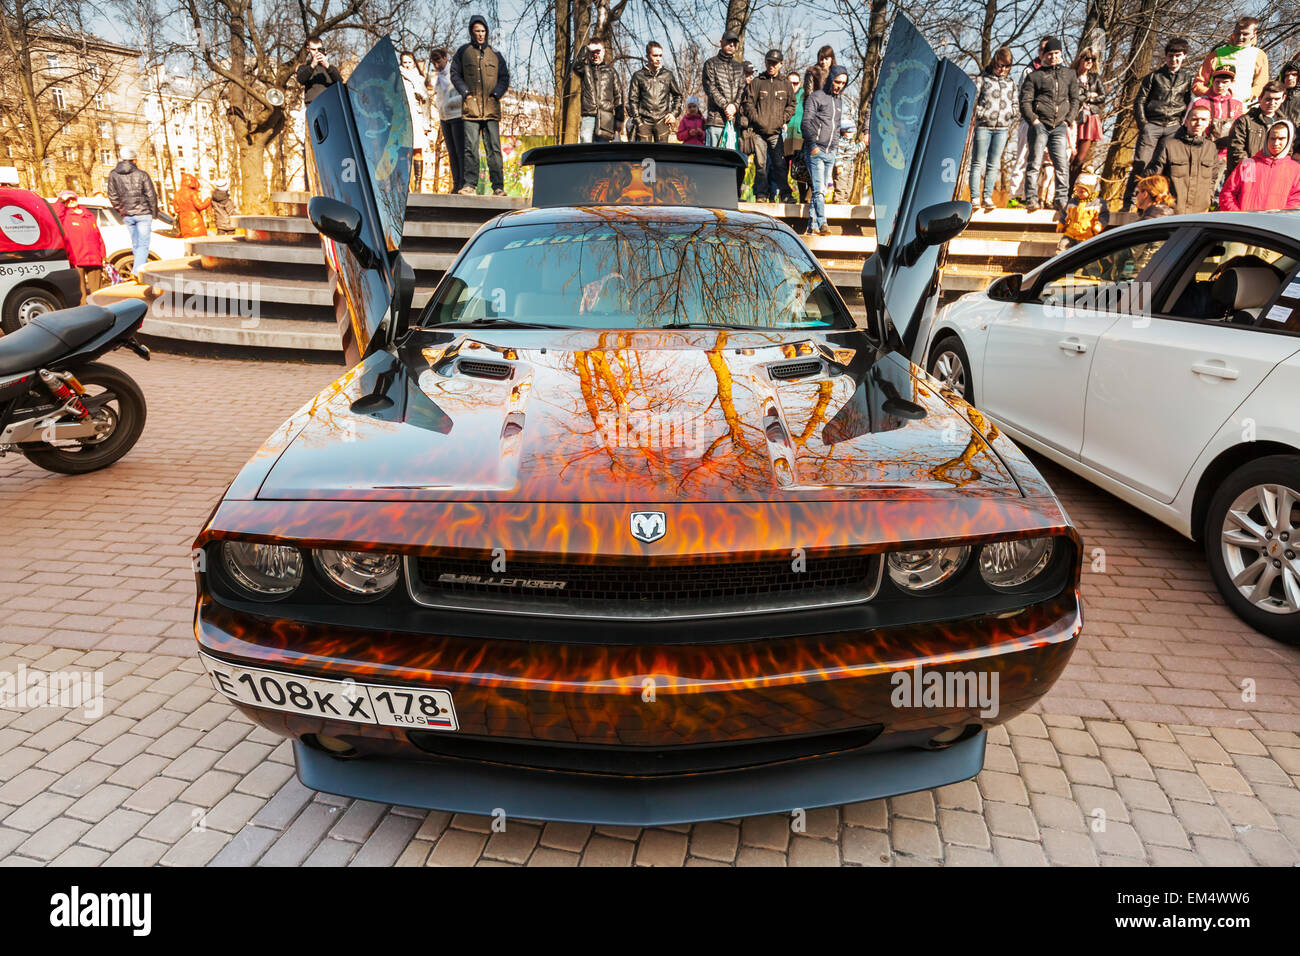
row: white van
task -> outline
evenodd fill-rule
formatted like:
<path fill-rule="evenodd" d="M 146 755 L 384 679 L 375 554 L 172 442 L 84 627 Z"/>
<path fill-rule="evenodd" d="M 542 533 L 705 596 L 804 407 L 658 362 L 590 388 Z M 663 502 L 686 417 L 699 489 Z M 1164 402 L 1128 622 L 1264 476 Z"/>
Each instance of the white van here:
<path fill-rule="evenodd" d="M 0 327 L 6 333 L 16 331 L 38 315 L 77 305 L 80 300 L 81 289 L 79 272 L 69 264 L 63 232 L 52 209 L 39 195 L 28 190 L 0 187 Z"/>

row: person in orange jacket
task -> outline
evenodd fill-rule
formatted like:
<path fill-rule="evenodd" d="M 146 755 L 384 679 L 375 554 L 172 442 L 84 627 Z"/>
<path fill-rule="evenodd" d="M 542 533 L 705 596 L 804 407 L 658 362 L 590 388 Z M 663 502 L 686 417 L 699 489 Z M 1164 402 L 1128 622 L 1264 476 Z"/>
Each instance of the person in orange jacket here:
<path fill-rule="evenodd" d="M 182 173 L 181 184 L 175 195 L 174 204 L 177 217 L 178 234 L 183 238 L 208 236 L 206 220 L 203 213 L 211 204 L 210 197 L 200 197 L 198 180 L 192 173 Z"/>

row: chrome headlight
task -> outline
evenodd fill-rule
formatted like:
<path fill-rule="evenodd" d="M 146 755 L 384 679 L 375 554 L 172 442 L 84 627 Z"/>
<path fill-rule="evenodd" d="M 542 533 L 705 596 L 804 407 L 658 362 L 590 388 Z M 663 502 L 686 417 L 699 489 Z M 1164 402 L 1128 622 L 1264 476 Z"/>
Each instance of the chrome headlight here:
<path fill-rule="evenodd" d="M 346 597 L 365 600 L 378 598 L 392 589 L 398 581 L 400 557 L 391 553 L 331 550 L 322 549 L 314 552 L 314 560 L 326 579 Z"/>
<path fill-rule="evenodd" d="M 293 592 L 302 583 L 304 559 L 298 548 L 290 546 L 227 540 L 220 545 L 222 567 L 232 582 L 253 598 L 261 600 L 279 599 Z"/>
<path fill-rule="evenodd" d="M 1049 565 L 1054 549 L 1053 538 L 1048 535 L 988 543 L 980 551 L 979 563 L 981 576 L 987 585 L 999 590 L 1010 590 L 1025 584 L 1037 577 Z"/>
<path fill-rule="evenodd" d="M 891 581 L 905 591 L 918 592 L 933 588 L 952 578 L 965 564 L 970 552 L 969 546 L 891 552 L 886 560 Z"/>

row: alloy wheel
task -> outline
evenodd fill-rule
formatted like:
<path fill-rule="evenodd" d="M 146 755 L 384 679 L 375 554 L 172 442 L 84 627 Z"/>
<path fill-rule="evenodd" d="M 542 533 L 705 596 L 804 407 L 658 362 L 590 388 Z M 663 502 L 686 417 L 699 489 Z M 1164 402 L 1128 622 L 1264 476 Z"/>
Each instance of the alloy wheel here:
<path fill-rule="evenodd" d="M 950 349 L 943 349 L 934 359 L 932 365 L 932 373 L 934 377 L 960 395 L 965 396 L 966 392 L 966 369 L 961 357 L 954 351 Z"/>
<path fill-rule="evenodd" d="M 1221 534 L 1222 555 L 1231 582 L 1253 606 L 1273 614 L 1290 614 L 1300 612 L 1300 492 L 1284 484 L 1268 483 L 1253 486 L 1242 492 L 1232 503 L 1225 514 Z"/>

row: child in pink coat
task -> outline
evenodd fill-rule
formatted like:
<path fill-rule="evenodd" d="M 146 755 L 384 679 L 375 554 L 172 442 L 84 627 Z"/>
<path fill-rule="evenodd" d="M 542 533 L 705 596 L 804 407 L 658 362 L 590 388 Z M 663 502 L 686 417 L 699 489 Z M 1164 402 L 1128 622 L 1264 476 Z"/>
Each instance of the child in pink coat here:
<path fill-rule="evenodd" d="M 677 138 L 681 143 L 695 145 L 704 145 L 705 139 L 704 118 L 699 109 L 698 101 L 694 96 L 687 99 L 686 110 L 677 127 Z"/>

